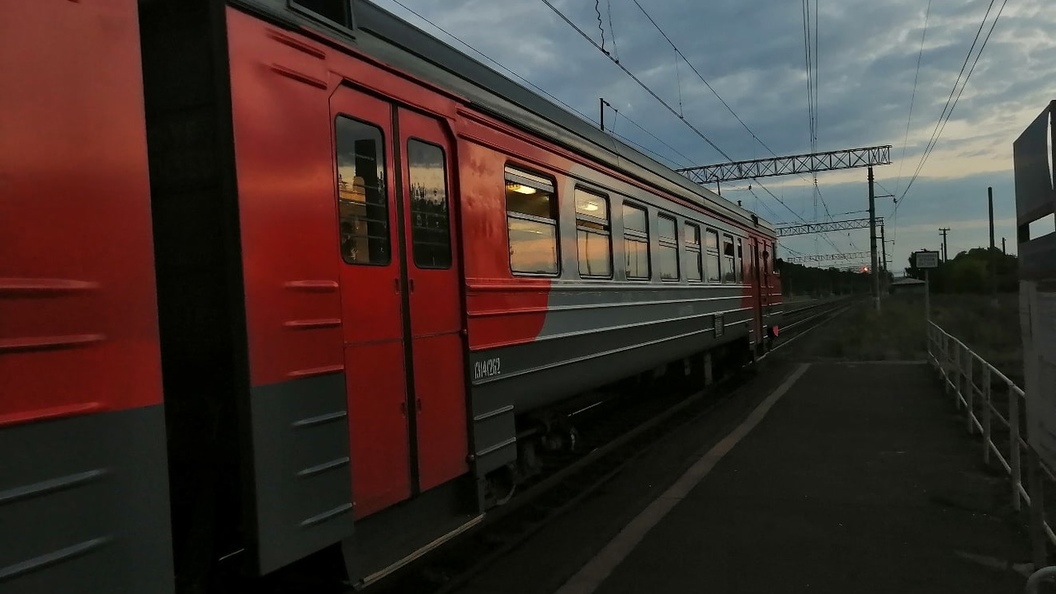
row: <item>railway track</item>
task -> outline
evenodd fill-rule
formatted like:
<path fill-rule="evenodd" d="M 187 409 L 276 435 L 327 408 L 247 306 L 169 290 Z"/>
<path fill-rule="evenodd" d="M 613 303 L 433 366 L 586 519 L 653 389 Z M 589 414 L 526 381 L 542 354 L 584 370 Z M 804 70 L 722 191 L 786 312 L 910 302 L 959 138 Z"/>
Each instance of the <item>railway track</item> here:
<path fill-rule="evenodd" d="M 401 571 L 367 588 L 366 592 L 381 594 L 416 592 L 435 594 L 453 593 L 539 531 L 575 508 L 603 487 L 625 467 L 679 428 L 704 416 L 737 394 L 738 390 L 758 368 L 750 363 L 704 390 L 665 390 L 663 396 L 631 399 L 616 397 L 575 415 L 580 437 L 578 449 L 545 459 L 544 476 L 528 485 L 507 504 L 490 511 L 479 526 L 411 564 Z M 849 299 L 823 301 L 785 311 L 780 341 L 764 358 L 769 357 L 846 310 L 852 304 Z"/>

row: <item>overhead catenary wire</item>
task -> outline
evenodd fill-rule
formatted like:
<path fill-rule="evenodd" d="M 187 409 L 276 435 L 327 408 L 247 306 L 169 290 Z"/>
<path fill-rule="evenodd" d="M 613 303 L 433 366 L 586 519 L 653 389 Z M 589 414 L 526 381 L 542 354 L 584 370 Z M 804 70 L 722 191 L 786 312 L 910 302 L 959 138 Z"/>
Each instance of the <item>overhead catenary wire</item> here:
<path fill-rule="evenodd" d="M 677 54 L 690 68 L 693 72 L 709 90 L 722 104 L 748 133 L 753 139 L 774 156 L 778 156 L 744 121 L 717 91 L 708 82 L 692 63 L 683 53 L 656 21 L 637 0 L 632 0 L 643 14 L 664 38 Z"/>
<path fill-rule="evenodd" d="M 732 161 L 731 157 L 691 123 L 679 115 L 673 108 L 642 81 L 602 48 L 581 29 L 570 20 L 548 0 L 541 1 L 587 41 L 612 61 L 644 90 L 680 120 L 713 148 L 727 159 Z M 578 115 L 587 121 L 597 125 L 597 121 L 512 70 L 432 21 L 399 0 L 393 0 L 393 2 L 483 58 L 494 65 Z M 794 210 L 761 183 L 756 182 L 764 191 L 801 221 L 806 222 L 801 215 Z M 666 143 L 662 143 L 692 164 L 690 159 Z M 631 143 L 656 156 L 660 156 L 654 151 L 647 149 L 638 143 L 631 141 Z M 633 124 L 644 131 L 644 127 L 623 115 Z M 653 133 L 647 132 L 651 136 L 659 140 Z M 619 137 L 624 140 L 630 140 L 623 136 Z"/>
<path fill-rule="evenodd" d="M 690 68 L 693 72 L 750 135 L 753 139 L 774 156 L 778 156 L 775 151 L 760 138 L 744 121 L 736 112 L 708 82 L 659 24 L 641 4 L 638 0 L 632 0 L 641 12 L 668 43 L 676 53 Z M 766 192 L 799 219 L 804 220 L 801 215 L 789 207 L 786 203 L 771 192 L 758 180 L 753 180 Z M 828 207 L 821 198 L 827 213 Z M 813 187 L 817 188 L 815 175 Z M 542 0 L 549 6 L 553 7 L 548 1 Z M 574 26 L 569 20 L 565 19 L 570 25 Z M 732 160 L 727 155 L 727 159 Z"/>
<path fill-rule="evenodd" d="M 933 151 L 962 94 L 979 59 L 1008 1 L 1003 0 L 998 12 L 984 40 L 975 56 L 973 63 L 961 84 L 961 78 L 976 46 L 983 28 L 996 0 L 991 0 L 985 13 L 964 61 L 931 136 L 913 175 L 894 206 L 892 213 L 893 215 L 903 203 L 905 198 Z M 958 84 L 961 88 L 958 93 Z"/>
<path fill-rule="evenodd" d="M 918 55 L 910 103 L 903 148 L 899 162 L 899 171 L 896 183 L 896 190 L 893 194 L 897 196 L 900 185 L 906 149 L 908 144 L 908 135 L 910 130 L 915 100 L 915 94 L 918 83 L 922 56 L 928 25 L 932 0 L 928 0 L 924 18 L 924 22 Z"/>
<path fill-rule="evenodd" d="M 616 38 L 616 34 L 614 29 L 612 17 L 611 0 L 606 0 L 607 4 L 607 15 L 609 23 L 610 36 L 612 37 L 613 53 L 616 60 L 619 61 L 619 55 L 617 43 Z"/>

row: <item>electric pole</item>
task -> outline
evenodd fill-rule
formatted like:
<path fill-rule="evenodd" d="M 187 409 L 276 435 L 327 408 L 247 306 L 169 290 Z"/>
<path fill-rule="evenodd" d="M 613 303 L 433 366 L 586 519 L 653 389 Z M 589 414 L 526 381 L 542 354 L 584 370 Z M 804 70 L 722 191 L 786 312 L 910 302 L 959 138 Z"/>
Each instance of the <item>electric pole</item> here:
<path fill-rule="evenodd" d="M 880 226 L 881 244 L 881 262 L 882 260 L 881 270 L 883 274 L 883 277 L 880 282 L 881 289 L 886 291 L 887 275 L 886 244 L 885 231 L 885 227 L 882 222 Z"/>
<path fill-rule="evenodd" d="M 940 228 L 939 230 L 943 237 L 942 244 L 942 260 L 944 263 L 948 261 L 947 240 L 947 234 L 950 230 L 950 228 Z"/>
<path fill-rule="evenodd" d="M 603 98 L 599 98 L 600 125 L 601 131 L 605 132 L 605 106 L 611 106 Z"/>
<path fill-rule="evenodd" d="M 1001 242 L 1002 247 L 1001 247 L 1003 255 L 1007 255 L 1006 248 L 1006 238 L 1002 237 Z"/>
<path fill-rule="evenodd" d="M 990 273 L 991 281 L 991 292 L 994 306 L 997 306 L 997 266 L 995 260 L 994 214 L 993 203 L 993 188 L 988 186 L 989 235 L 989 249 L 987 253 L 987 261 Z"/>
<path fill-rule="evenodd" d="M 989 246 L 992 253 L 995 247 L 994 226 L 993 192 L 992 187 L 988 187 L 988 199 L 989 221 Z"/>
<path fill-rule="evenodd" d="M 870 244 L 872 285 L 876 311 L 880 313 L 880 304 L 879 275 L 877 268 L 878 259 L 877 256 L 876 233 L 875 201 L 874 186 L 874 178 L 873 167 L 869 165 L 868 172 L 869 214 L 870 222 Z"/>

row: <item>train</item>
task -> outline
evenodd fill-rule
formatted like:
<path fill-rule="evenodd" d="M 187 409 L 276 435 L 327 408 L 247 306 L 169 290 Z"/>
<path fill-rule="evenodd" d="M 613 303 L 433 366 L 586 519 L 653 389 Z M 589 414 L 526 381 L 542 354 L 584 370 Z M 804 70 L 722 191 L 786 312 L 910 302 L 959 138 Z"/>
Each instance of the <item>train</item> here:
<path fill-rule="evenodd" d="M 699 185 L 443 42 L 365 0 L 94 0 L 6 3 L 0 30 L 0 339 L 0 592 L 203 592 L 218 565 L 261 577 L 318 555 L 339 553 L 350 583 L 366 585 L 477 523 L 531 473 L 535 453 L 568 429 L 568 410 L 602 387 L 628 378 L 691 371 L 707 378 L 763 354 L 778 334 L 782 307 L 774 225 Z"/>

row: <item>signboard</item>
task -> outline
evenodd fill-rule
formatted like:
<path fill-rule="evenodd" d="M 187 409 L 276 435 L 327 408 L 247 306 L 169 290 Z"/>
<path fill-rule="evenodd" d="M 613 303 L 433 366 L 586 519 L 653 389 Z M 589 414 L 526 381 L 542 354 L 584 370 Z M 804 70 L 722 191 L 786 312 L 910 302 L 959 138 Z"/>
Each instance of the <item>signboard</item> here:
<path fill-rule="evenodd" d="M 936 251 L 922 251 L 915 253 L 915 264 L 916 268 L 926 269 L 931 268 L 937 268 L 939 264 L 939 253 Z"/>
<path fill-rule="evenodd" d="M 1024 388 L 1027 407 L 1027 430 L 1029 443 L 1049 468 L 1056 468 L 1056 232 L 1032 238 L 1030 225 L 1056 211 L 1056 191 L 1053 186 L 1051 164 L 1056 156 L 1056 129 L 1051 122 L 1056 110 L 1056 101 L 1052 101 L 1013 144 L 1017 216 L 1020 289 L 1020 322 L 1023 345 Z"/>

